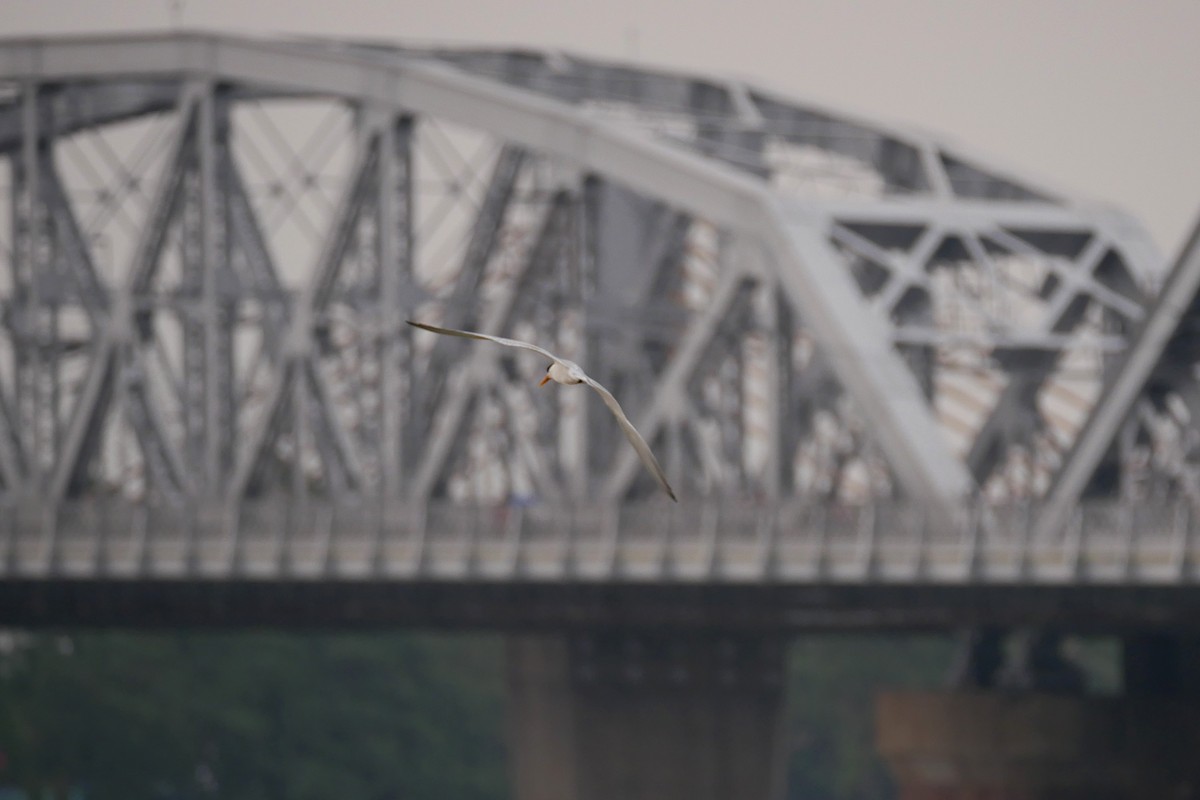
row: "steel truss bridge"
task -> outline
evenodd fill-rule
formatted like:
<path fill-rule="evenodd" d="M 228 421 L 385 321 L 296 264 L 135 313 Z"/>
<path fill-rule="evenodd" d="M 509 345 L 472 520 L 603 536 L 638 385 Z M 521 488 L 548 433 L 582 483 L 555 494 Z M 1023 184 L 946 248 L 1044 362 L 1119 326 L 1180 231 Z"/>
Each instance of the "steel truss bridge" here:
<path fill-rule="evenodd" d="M 0 42 L 0 509 L 0 586 L 14 619 L 117 618 L 143 587 L 160 601 L 226 582 L 232 591 L 357 584 L 396 601 L 399 587 L 444 594 L 469 583 L 485 593 L 443 602 L 445 619 L 484 619 L 503 585 L 572 613 L 555 588 L 708 591 L 797 591 L 812 607 L 868 586 L 980 591 L 977 607 L 1004 616 L 987 591 L 1022 586 L 1060 610 L 1067 587 L 1099 587 L 1116 601 L 1197 580 L 1192 452 L 1197 397 L 1186 330 L 1200 269 L 1194 240 L 1166 280 L 1163 260 L 1137 222 L 1114 208 L 1078 201 L 965 149 L 924 134 L 800 102 L 760 85 L 541 51 L 415 48 L 371 43 L 184 34 Z M 614 391 L 660 457 L 682 501 L 667 508 L 607 413 L 583 391 L 535 389 L 545 365 L 492 348 L 414 332 L 406 318 L 536 340 L 579 362 Z M 552 620 L 531 601 L 515 619 Z M 945 609 L 911 617 L 933 625 Z M 1077 506 L 1085 491 L 1109 497 Z"/>

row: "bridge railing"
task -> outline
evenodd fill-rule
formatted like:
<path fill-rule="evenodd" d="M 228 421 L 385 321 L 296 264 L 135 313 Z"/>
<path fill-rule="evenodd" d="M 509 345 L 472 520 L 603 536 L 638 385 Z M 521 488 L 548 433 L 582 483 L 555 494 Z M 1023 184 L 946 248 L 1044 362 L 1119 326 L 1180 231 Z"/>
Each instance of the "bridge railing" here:
<path fill-rule="evenodd" d="M 74 500 L 52 508 L 32 503 L 0 505 L 0 578 L 469 580 L 508 581 L 774 582 L 806 583 L 883 582 L 916 583 L 1018 582 L 1039 583 L 1100 582 L 1170 583 L 1200 581 L 1200 554 L 1191 507 L 1182 502 L 1131 504 L 1094 502 L 1079 508 L 1065 529 L 1038 539 L 1031 535 L 1034 507 L 970 506 L 951 529 L 932 527 L 919 507 L 901 504 L 857 506 L 815 504 L 796 500 L 773 502 L 702 500 L 673 507 L 659 502 L 565 506 L 547 504 L 479 506 L 369 502 L 352 505 L 309 501 L 301 505 L 283 497 L 249 501 L 235 507 L 158 507 L 111 498 Z"/>

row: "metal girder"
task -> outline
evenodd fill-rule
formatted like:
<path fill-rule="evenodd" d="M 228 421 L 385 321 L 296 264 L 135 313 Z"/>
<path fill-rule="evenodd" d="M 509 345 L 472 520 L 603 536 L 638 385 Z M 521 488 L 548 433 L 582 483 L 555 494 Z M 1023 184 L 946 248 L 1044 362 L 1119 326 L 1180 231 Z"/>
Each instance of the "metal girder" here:
<path fill-rule="evenodd" d="M 712 344 L 715 335 L 735 304 L 746 301 L 754 277 L 740 269 L 730 268 L 721 274 L 708 307 L 693 319 L 681 346 L 670 359 L 646 408 L 639 412 L 633 411 L 631 419 L 647 442 L 652 442 L 671 417 L 679 414 L 688 406 L 686 385 Z M 630 448 L 622 448 L 604 484 L 604 497 L 615 500 L 625 492 L 641 467 L 635 454 Z"/>
<path fill-rule="evenodd" d="M 775 235 L 770 238 L 779 282 L 803 321 L 816 334 L 824 356 L 866 419 L 872 423 L 871 432 L 890 462 L 897 479 L 914 499 L 927 504 L 932 514 L 950 520 L 954 507 L 972 491 L 973 483 L 964 466 L 951 455 L 914 374 L 903 363 L 891 345 L 885 322 L 871 312 L 841 267 L 829 245 L 800 211 L 777 205 L 770 209 L 776 217 Z"/>
<path fill-rule="evenodd" d="M 471 328 L 476 322 L 471 313 L 487 263 L 495 251 L 498 237 L 506 216 L 526 154 L 522 149 L 505 147 L 497 158 L 483 201 L 474 219 L 468 243 L 454 287 L 443 306 L 445 310 L 441 325 L 456 329 Z M 419 380 L 411 384 L 410 412 L 419 418 L 431 417 L 444 393 L 448 366 L 455 343 L 447 338 L 435 341 Z M 430 430 L 424 425 L 411 425 L 407 446 L 411 459 L 424 450 Z"/>
<path fill-rule="evenodd" d="M 12 159 L 12 276 L 14 293 L 21 301 L 11 318 L 15 360 L 17 435 L 26 458 L 25 488 L 35 491 L 41 487 L 48 465 L 47 451 L 54 443 L 46 443 L 47 435 L 54 436 L 58 418 L 50 412 L 56 409 L 54 388 L 47 397 L 47 383 L 57 378 L 53 363 L 47 364 L 49 333 L 46 316 L 52 313 L 43 299 L 45 286 L 54 267 L 53 250 L 54 240 L 50 232 L 40 184 L 45 144 L 41 132 L 45 122 L 44 99 L 37 83 L 28 80 L 21 87 L 22 148 Z M 48 433 L 45 422 L 48 417 L 51 429 Z"/>
<path fill-rule="evenodd" d="M 49 479 L 49 493 L 54 500 L 61 499 L 67 492 L 69 485 L 82 483 L 83 471 L 98 449 L 103 429 L 101 424 L 103 411 L 112 395 L 116 370 L 112 352 L 112 339 L 102 333 L 92 344 L 88 372 L 72 413 L 64 440 L 56 453 L 56 461 Z M 92 262 L 89 245 L 84 238 L 74 212 L 61 185 L 51 159 L 47 158 L 41 168 L 47 206 L 53 209 L 59 250 L 64 256 L 65 267 L 78 294 L 80 303 L 88 314 L 93 330 L 103 330 L 109 311 L 108 295 L 101 283 Z"/>
<path fill-rule="evenodd" d="M 449 298 L 444 302 L 445 314 L 442 324 L 450 327 L 459 328 L 473 324 L 470 315 L 488 261 L 495 251 L 497 237 L 501 229 L 522 168 L 528 156 L 524 150 L 512 147 L 504 147 L 498 156 L 482 203 L 476 215 L 455 284 Z M 443 343 L 450 340 L 439 340 L 434 349 L 444 349 Z"/>
<path fill-rule="evenodd" d="M 426 423 L 446 392 L 428 380 L 445 374 L 454 342 L 438 340 L 421 383 L 408 372 L 416 361 L 401 316 L 421 293 L 413 279 L 411 132 L 394 120 L 430 117 L 485 133 L 504 144 L 441 322 L 458 327 L 492 253 L 525 159 L 536 159 L 561 173 L 619 185 L 682 224 L 698 220 L 759 250 L 766 269 L 751 272 L 780 293 L 756 325 L 789 338 L 765 354 L 787 377 L 766 390 L 774 426 L 767 485 L 784 481 L 803 423 L 784 417 L 807 379 L 793 376 L 790 334 L 801 326 L 868 426 L 904 492 L 946 519 L 974 484 L 942 439 L 926 391 L 930 383 L 925 366 L 906 367 L 901 351 L 944 344 L 934 326 L 916 327 L 900 307 L 915 287 L 928 293 L 930 282 L 922 273 L 940 238 L 961 235 L 976 263 L 989 260 L 977 237 L 994 228 L 993 242 L 1012 250 L 1024 240 L 1011 231 L 1084 232 L 1123 250 L 1134 278 L 1152 261 L 1138 231 L 1108 210 L 1069 205 L 1000 169 L 919 136 L 824 111 L 800 110 L 751 87 L 573 60 L 571 92 L 550 68 L 516 87 L 417 57 L 363 56 L 354 48 L 181 33 L 170 36 L 0 44 L 0 79 L 56 84 L 71 92 L 100 73 L 120 76 L 120 86 L 155 87 L 91 95 L 98 109 L 62 114 L 25 100 L 19 113 L 0 105 L 0 143 L 8 120 L 20 119 L 27 178 L 37 186 L 39 141 L 154 105 L 160 87 L 186 82 L 190 163 L 168 171 L 179 184 L 164 195 L 170 210 L 150 209 L 158 225 L 135 259 L 133 296 L 118 297 L 113 315 L 143 318 L 147 310 L 123 312 L 146 288 L 171 217 L 183 216 L 185 287 L 197 300 L 185 324 L 182 404 L 191 464 L 208 492 L 239 498 L 289 417 L 300 439 L 319 451 L 333 486 L 372 486 L 377 464 L 383 493 L 393 497 L 416 471 L 426 495 L 456 448 L 464 410 L 445 436 Z M 304 299 L 288 308 L 263 232 L 224 135 L 226 99 L 257 94 L 341 98 L 369 117 L 373 173 L 366 185 L 358 163 Z M 352 432 L 343 430 L 312 334 L 323 327 L 340 265 L 356 232 L 375 237 L 351 253 L 377 280 L 378 294 L 355 308 L 371 351 L 347 385 L 385 397 L 377 414 Z M 646 365 L 691 346 L 672 316 L 658 317 L 672 278 L 664 271 L 650 274 L 648 302 L 627 307 L 587 294 L 549 299 L 559 325 L 578 309 L 582 352 L 591 355 L 597 326 L 621 326 L 606 310 L 655 317 L 657 337 L 640 333 L 594 351 L 621 362 L 597 364 L 597 372 L 643 382 L 624 394 L 649 409 L 664 385 Z M 905 197 L 837 199 L 791 196 L 773 181 L 769 140 L 825 149 L 871 167 Z M 241 292 L 263 297 L 262 346 L 273 371 L 264 419 L 238 453 L 232 334 Z M 668 132 L 617 125 L 584 104 L 605 98 L 602 78 L 615 71 L 630 75 L 632 104 L 664 104 L 696 125 L 695 141 L 667 141 Z M 1137 320 L 1139 300 L 1082 269 L 1049 264 L 1059 286 L 1049 290 L 1048 319 L 1077 316 L 1076 294 L 1086 294 L 1125 321 Z M 556 416 L 560 464 L 579 494 L 603 446 L 588 451 L 595 425 L 564 407 Z M 120 392 L 121 340 L 103 340 L 82 394 L 98 426 L 114 392 Z M 922 227 L 926 238 L 902 257 L 840 227 L 850 220 Z M 830 237 L 891 273 L 879 295 L 864 297 Z M 41 395 L 59 391 L 42 378 L 58 374 L 37 349 L 25 347 L 22 378 L 37 390 L 17 392 L 26 409 Z M 668 433 L 675 462 L 687 432 L 702 449 L 706 433 L 694 427 Z M 67 432 L 74 471 L 91 456 L 83 438 Z M 61 231 L 56 243 L 65 265 L 87 263 Z M 1064 340 L 1052 321 L 1040 334 L 1047 356 Z M 996 407 L 1000 422 L 1028 393 L 1011 381 L 1013 398 Z M 50 435 L 58 452 L 58 433 L 31 432 L 35 463 Z M 1002 425 L 989 420 L 977 448 L 991 448 Z M 721 400 L 725 437 L 745 420 L 728 416 Z M 754 151 L 751 175 L 727 166 L 744 165 L 743 148 Z M 1048 373 L 1044 366 L 1023 384 L 1036 390 Z M 682 393 L 679 407 L 707 410 Z M 669 253 L 681 244 L 673 235 L 660 242 Z M 581 451 L 566 446 L 566 436 L 584 439 Z M 442 450 L 441 462 L 430 468 L 431 450 Z M 143 384 L 142 407 L 155 406 Z M 740 458 L 724 447 L 718 460 Z M 85 282 L 86 269 L 65 272 Z"/>
<path fill-rule="evenodd" d="M 178 88 L 173 78 L 161 80 L 141 81 L 120 80 L 102 83 L 84 82 L 57 87 L 53 113 L 42 126 L 44 135 L 55 138 L 68 136 L 86 130 L 120 123 L 150 115 L 174 110 L 177 104 Z M 20 103 L 2 103 L 0 107 L 0 155 L 22 147 Z M 306 94 L 250 90 L 239 86 L 232 94 L 241 99 L 257 99 L 302 96 Z"/>
<path fill-rule="evenodd" d="M 91 264 L 87 242 L 83 241 L 69 203 L 56 178 L 53 182 L 55 197 L 76 253 L 74 261 L 86 266 L 86 290 L 81 292 L 98 333 L 89 366 L 49 488 L 51 498 L 60 499 L 80 480 L 83 471 L 96 453 L 104 421 L 120 383 L 118 376 L 123 368 L 131 378 L 120 387 L 132 398 L 126 412 L 148 462 L 150 475 L 161 480 L 166 495 L 178 497 L 185 483 L 183 470 L 146 395 L 139 347 L 130 339 L 134 328 L 132 296 L 145 292 L 156 268 L 166 237 L 169 221 L 179 209 L 188 142 L 192 139 L 195 96 L 187 91 L 177 99 L 178 120 L 172 145 L 157 186 L 152 192 L 149 216 L 145 221 L 135 249 L 126 287 L 120 293 L 113 310 Z"/>
<path fill-rule="evenodd" d="M 1065 527 L 1086 485 L 1106 451 L 1112 444 L 1121 425 L 1131 412 L 1142 389 L 1186 316 L 1195 313 L 1195 304 L 1200 285 L 1200 223 L 1197 223 L 1182 247 L 1173 268 L 1150 307 L 1132 343 L 1112 375 L 1108 378 L 1097 402 L 1056 477 L 1036 519 L 1033 535 L 1053 535 Z"/>
<path fill-rule="evenodd" d="M 352 461 L 346 454 L 351 446 L 331 417 L 332 406 L 318 369 L 310 361 L 300 365 L 284 346 L 288 337 L 289 303 L 257 215 L 246 190 L 245 181 L 232 155 L 226 150 L 224 154 L 229 193 L 230 227 L 246 264 L 246 275 L 240 275 L 242 288 L 250 288 L 252 295 L 263 304 L 263 336 L 265 349 L 278 374 L 269 391 L 268 416 L 255 430 L 267 434 L 265 439 L 251 438 L 250 450 L 259 450 L 259 460 L 265 444 L 274 439 L 288 418 L 321 455 L 328 470 L 331 486 L 338 492 L 354 485 Z M 232 494 L 244 493 L 250 476 L 235 470 Z M 348 228 L 347 239 L 342 242 L 342 258 L 348 242 Z M 313 402 L 304 402 L 308 395 L 318 398 Z"/>
<path fill-rule="evenodd" d="M 27 47 L 16 43 L 0 51 L 0 79 L 67 80 L 106 72 L 144 78 L 202 75 L 208 78 L 353 99 L 365 105 L 388 106 L 402 111 L 432 115 L 490 132 L 511 143 L 560 157 L 593 171 L 613 175 L 627 185 L 692 210 L 701 216 L 742 229 L 753 229 L 762 223 L 753 201 L 762 189 L 754 179 L 630 132 L 582 116 L 568 106 L 429 64 L 379 62 L 284 42 L 259 42 L 231 37 L 185 34 L 163 38 L 77 40 L 68 46 L 45 42 Z"/>
<path fill-rule="evenodd" d="M 117 289 L 116 310 L 107 332 L 122 346 L 111 351 L 114 357 L 123 357 L 125 362 L 123 387 L 127 394 L 126 416 L 135 433 L 147 464 L 147 480 L 170 498 L 183 496 L 190 483 L 182 456 L 170 441 L 156 405 L 151 398 L 142 351 L 144 340 L 155 336 L 149 323 L 151 311 L 139 309 L 139 303 L 149 290 L 160 264 L 171 221 L 178 217 L 183 201 L 183 186 L 191 144 L 195 135 L 195 122 L 199 98 L 194 86 L 187 86 L 177 97 L 175 125 L 164 166 L 150 197 L 147 216 L 138 235 L 126 283 Z"/>
<path fill-rule="evenodd" d="M 467 412 L 474 401 L 483 375 L 494 374 L 494 365 L 500 356 L 496 347 L 480 347 L 465 358 L 454 361 L 447 399 L 438 409 L 430 425 L 431 432 L 413 474 L 408 494 L 415 500 L 428 499 L 468 425 Z M 570 208 L 571 201 L 567 193 L 561 191 L 550 203 L 536 241 L 507 290 L 484 312 L 480 331 L 495 335 L 506 335 L 520 304 L 524 291 L 544 273 L 548 262 L 559 246 L 558 237 Z"/>
<path fill-rule="evenodd" d="M 228 183 L 231 231 L 245 261 L 247 270 L 240 278 L 243 289 L 250 287 L 252 295 L 263 304 L 262 336 L 268 357 L 277 370 L 288 368 L 285 347 L 290 312 L 289 302 L 240 171 L 231 153 L 226 148 L 223 159 Z M 347 478 L 349 459 L 342 454 L 350 446 L 340 434 L 331 414 L 332 404 L 322 401 L 303 405 L 307 416 L 295 422 L 310 428 L 312 445 L 322 454 L 323 462 L 331 466 L 331 483 L 343 488 L 353 482 Z M 315 394 L 327 395 L 323 380 L 315 369 L 304 369 L 304 385 Z M 285 407 L 281 405 L 273 411 L 266 427 L 275 432 L 284 417 L 277 414 Z M 288 382 L 282 396 L 287 398 L 294 389 L 293 373 L 283 378 Z M 297 400 L 293 406 L 298 409 L 301 405 Z"/>
<path fill-rule="evenodd" d="M 291 394 L 311 389 L 318 397 L 315 407 L 323 421 L 328 438 L 318 434 L 317 441 L 328 441 L 331 452 L 323 453 L 329 466 L 345 466 L 344 481 L 349 488 L 359 483 L 357 461 L 351 454 L 353 449 L 332 419 L 328 418 L 328 392 L 315 360 L 312 326 L 331 300 L 334 285 L 367 197 L 379 159 L 379 139 L 373 136 L 361 148 L 323 243 L 311 281 L 293 309 L 290 326 L 285 339 L 282 363 L 267 393 L 263 421 L 255 428 L 237 460 L 228 488 L 228 496 L 236 499 L 244 495 L 270 444 L 278 434 Z"/>
<path fill-rule="evenodd" d="M 228 134 L 228 108 L 216 88 L 209 84 L 203 88 L 197 112 L 196 128 L 198 193 L 192 199 L 198 203 L 198 252 L 184 254 L 185 275 L 193 268 L 198 268 L 200 321 L 194 320 L 196 338 L 190 342 L 185 332 L 185 349 L 194 346 L 201 357 L 192 360 L 203 364 L 201 392 L 187 394 L 185 412 L 203 423 L 192 427 L 201 431 L 197 447 L 202 456 L 202 484 L 206 494 L 218 496 L 232 461 L 236 415 L 234 406 L 233 329 L 236 302 L 228 296 L 232 276 L 227 195 L 219 164 L 219 152 Z M 185 369 L 185 384 L 195 374 Z"/>
<path fill-rule="evenodd" d="M 412 188 L 414 180 L 412 150 L 414 120 L 407 116 L 393 122 L 390 116 L 379 132 L 379 151 L 380 165 L 376 201 L 376 231 L 380 297 L 380 333 L 376 356 L 379 362 L 379 398 L 382 420 L 379 443 L 383 495 L 391 497 L 400 496 L 403 477 L 405 437 L 402 397 L 411 381 L 405 380 L 411 349 L 411 338 L 402 314 L 408 305 L 405 289 L 414 285 L 413 205 Z"/>
<path fill-rule="evenodd" d="M 93 325 L 97 324 L 107 312 L 109 303 L 108 295 L 98 275 L 93 262 L 89 245 L 64 190 L 52 158 L 44 154 L 41 168 L 43 201 L 53 217 L 57 248 L 70 283 L 74 285 L 79 303 L 88 315 Z"/>
<path fill-rule="evenodd" d="M 83 42 L 69 52 L 55 48 L 40 51 L 37 61 L 26 61 L 19 52 L 7 51 L 0 74 L 21 74 L 24 68 L 42 77 L 68 77 L 81 69 L 132 70 L 135 75 L 177 74 L 185 65 L 211 79 L 237 80 L 289 89 L 307 89 L 438 116 L 490 132 L 514 144 L 556 156 L 738 231 L 766 240 L 783 285 L 833 360 L 834 370 L 874 426 L 897 475 L 911 495 L 948 507 L 969 491 L 969 477 L 943 444 L 917 383 L 903 365 L 880 321 L 872 316 L 813 229 L 822 224 L 810 208 L 783 207 L 776 196 L 758 180 L 659 142 L 581 116 L 567 106 L 426 64 L 386 64 L 315 51 L 292 45 L 205 37 L 172 39 L 139 41 L 124 50 L 107 41 Z"/>
<path fill-rule="evenodd" d="M 178 90 L 172 81 L 149 83 L 126 83 L 91 85 L 80 84 L 59 88 L 54 106 L 54 113 L 42 121 L 42 135 L 51 138 L 63 137 L 93 127 L 115 123 L 153 113 L 171 110 L 175 106 Z M 0 154 L 20 149 L 22 140 L 21 106 L 15 102 L 0 105 Z"/>
<path fill-rule="evenodd" d="M 1003 390 L 973 442 L 966 461 L 977 481 L 982 483 L 993 470 L 998 460 L 1001 444 L 1008 439 L 1017 419 L 1022 417 L 1026 420 L 1025 427 L 1031 430 L 1037 428 L 1037 394 L 1052 372 L 1059 358 L 1059 352 L 1048 350 L 1026 356 L 1021 373 L 1013 376 Z M 1095 281 L 1092 274 L 1110 244 L 1100 236 L 1094 236 L 1078 259 L 1078 270 L 1060 284 L 1041 323 L 1041 330 L 1053 334 L 1069 334 L 1081 322 L 1087 307 L 1087 297 L 1079 289 Z M 1023 249 L 1016 237 L 998 232 L 994 238 L 1015 248 Z M 1128 300 L 1122 310 L 1135 315 L 1133 321 L 1140 319 L 1142 312 L 1140 307 Z"/>
<path fill-rule="evenodd" d="M 6 398 L 0 392 L 0 480 L 6 490 L 10 492 L 19 491 L 24 471 L 20 456 L 20 443 L 15 432 L 13 414 Z"/>
<path fill-rule="evenodd" d="M 222 149 L 223 178 L 228 188 L 229 217 L 232 235 L 243 257 L 246 268 L 245 273 L 238 275 L 241 289 L 262 304 L 264 342 L 269 352 L 277 358 L 282 348 L 282 339 L 286 328 L 289 310 L 287 296 L 280 279 L 255 210 L 247 192 L 245 182 L 234 158 L 227 147 Z"/>

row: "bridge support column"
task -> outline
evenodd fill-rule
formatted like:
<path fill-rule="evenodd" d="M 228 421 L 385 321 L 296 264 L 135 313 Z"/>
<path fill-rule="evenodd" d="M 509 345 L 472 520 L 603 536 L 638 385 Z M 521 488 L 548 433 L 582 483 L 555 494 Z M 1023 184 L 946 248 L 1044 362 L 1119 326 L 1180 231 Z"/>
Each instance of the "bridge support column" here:
<path fill-rule="evenodd" d="M 876 745 L 887 762 L 897 786 L 899 800 L 1116 800 L 1138 796 L 1127 794 L 1129 760 L 1123 757 L 1124 734 L 1118 701 L 1034 692 L 970 691 L 942 692 L 887 692 L 876 698 Z"/>
<path fill-rule="evenodd" d="M 783 770 L 782 728 L 783 642 L 749 637 L 603 634 L 583 634 L 553 637 L 516 636 L 508 640 L 509 746 L 517 800 L 764 800 L 782 796 Z"/>
<path fill-rule="evenodd" d="M 1149 797 L 1200 798 L 1200 694 L 1187 691 L 1200 685 L 1200 649 L 1171 638 L 1154 636 L 1127 640 L 1124 649 L 1125 695 L 1114 697 L 1087 696 L 1063 678 L 1062 669 L 1033 674 L 1031 683 L 1021 685 L 1032 673 L 1019 664 L 997 677 L 995 670 L 985 683 L 949 691 L 883 692 L 876 699 L 876 742 L 896 781 L 899 800 L 1138 800 Z M 972 665 L 995 662 L 979 657 Z M 979 670 L 966 670 L 958 675 L 979 674 Z M 1046 676 L 1059 676 L 1048 684 Z"/>

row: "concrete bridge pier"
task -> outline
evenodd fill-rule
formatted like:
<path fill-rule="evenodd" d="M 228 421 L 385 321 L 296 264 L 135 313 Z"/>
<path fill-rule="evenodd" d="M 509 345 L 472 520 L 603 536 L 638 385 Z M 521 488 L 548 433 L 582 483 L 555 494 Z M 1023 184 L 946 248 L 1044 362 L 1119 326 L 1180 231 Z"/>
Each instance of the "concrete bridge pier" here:
<path fill-rule="evenodd" d="M 507 642 L 510 758 L 517 800 L 771 800 L 782 797 L 784 773 L 783 723 L 784 645 L 780 639 L 740 635 L 681 635 L 661 633 L 584 633 L 552 636 L 513 636 Z"/>
<path fill-rule="evenodd" d="M 1139 636 L 1124 641 L 1124 694 L 1113 697 L 1090 696 L 1065 683 L 1044 682 L 1035 672 L 1023 674 L 1034 679 L 1021 686 L 1021 667 L 998 672 L 990 685 L 962 684 L 950 691 L 883 692 L 876 702 L 876 746 L 889 765 L 901 800 L 1139 800 L 1143 798 L 1200 799 L 1200 670 L 1200 648 L 1169 636 Z M 979 640 L 984 662 L 995 663 L 988 655 L 993 652 L 985 637 Z M 978 660 L 966 675 L 981 676 Z"/>

